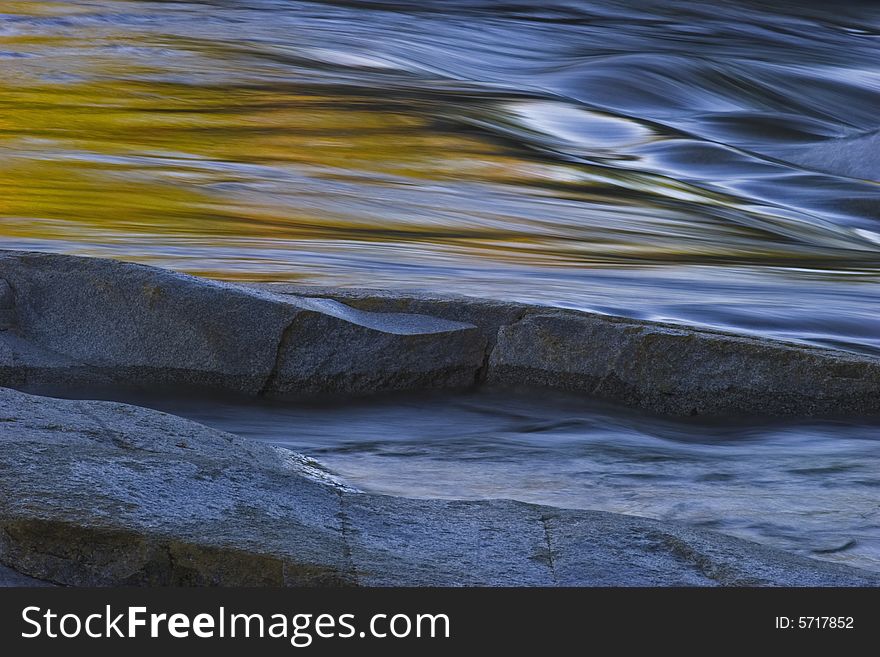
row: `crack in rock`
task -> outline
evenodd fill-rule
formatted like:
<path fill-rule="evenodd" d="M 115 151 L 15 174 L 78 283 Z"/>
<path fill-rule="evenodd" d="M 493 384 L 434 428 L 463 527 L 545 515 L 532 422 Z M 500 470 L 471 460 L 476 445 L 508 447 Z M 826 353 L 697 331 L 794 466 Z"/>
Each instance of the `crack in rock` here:
<path fill-rule="evenodd" d="M 555 558 L 551 538 L 551 534 L 548 520 L 553 516 L 543 515 L 541 517 L 541 522 L 543 527 L 545 540 L 547 548 L 548 562 L 554 586 L 558 586 L 559 583 L 556 571 Z"/>
<path fill-rule="evenodd" d="M 359 578 L 357 569 L 354 561 L 353 552 L 349 539 L 353 529 L 346 508 L 345 492 L 338 489 L 336 491 L 339 501 L 339 507 L 338 518 L 340 522 L 340 530 L 342 542 L 342 547 L 343 557 L 346 562 L 346 566 L 353 580 L 354 586 L 359 586 Z"/>

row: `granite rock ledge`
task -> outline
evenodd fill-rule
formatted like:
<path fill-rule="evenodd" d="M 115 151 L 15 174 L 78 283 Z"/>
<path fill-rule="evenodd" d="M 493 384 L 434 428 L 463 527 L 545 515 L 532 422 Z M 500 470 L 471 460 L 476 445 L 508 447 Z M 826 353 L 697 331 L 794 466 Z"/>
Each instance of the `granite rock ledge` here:
<path fill-rule="evenodd" d="M 360 392 L 471 385 L 484 359 L 486 342 L 477 326 L 413 313 L 377 313 L 361 311 L 330 299 L 283 296 L 144 266 L 108 260 L 0 251 L 0 362 L 0 386 L 55 385 L 89 383 L 178 384 L 220 388 L 248 394 Z"/>
<path fill-rule="evenodd" d="M 52 399 L 0 388 L 0 586 L 46 583 L 80 586 L 159 585 L 274 586 L 436 586 L 509 585 L 727 586 L 742 585 L 831 586 L 878 586 L 880 575 L 841 565 L 812 560 L 722 535 L 669 523 L 611 513 L 572 511 L 500 500 L 476 502 L 408 499 L 361 493 L 344 486 L 318 464 L 289 451 L 224 433 L 166 414 L 117 403 Z"/>
<path fill-rule="evenodd" d="M 0 250 L 0 385 L 14 387 L 92 383 L 207 386 L 255 395 L 356 393 L 481 385 L 531 385 L 564 389 L 667 415 L 780 415 L 875 414 L 880 412 L 880 359 L 872 356 L 692 327 L 507 302 L 388 291 L 324 289 L 275 284 L 234 285 L 118 261 Z"/>

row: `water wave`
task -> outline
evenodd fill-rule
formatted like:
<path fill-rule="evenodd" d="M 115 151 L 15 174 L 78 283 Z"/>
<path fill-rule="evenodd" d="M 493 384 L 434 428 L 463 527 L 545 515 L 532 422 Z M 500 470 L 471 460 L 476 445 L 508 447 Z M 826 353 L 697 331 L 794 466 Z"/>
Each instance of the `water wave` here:
<path fill-rule="evenodd" d="M 174 2 L 103 0 L 89 3 L 6 2 L 0 15 L 0 239 L 3 245 L 123 257 L 225 278 L 422 287 L 564 305 L 642 317 L 694 322 L 865 351 L 880 351 L 877 293 L 880 241 L 879 12 L 875 3 L 725 2 L 574 0 L 528 3 L 481 0 L 332 2 L 253 0 Z"/>

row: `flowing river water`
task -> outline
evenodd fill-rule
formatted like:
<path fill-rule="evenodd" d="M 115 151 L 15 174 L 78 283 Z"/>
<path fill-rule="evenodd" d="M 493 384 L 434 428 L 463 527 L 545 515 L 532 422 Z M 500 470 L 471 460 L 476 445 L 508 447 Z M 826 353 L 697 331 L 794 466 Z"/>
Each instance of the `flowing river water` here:
<path fill-rule="evenodd" d="M 292 0 L 133 1 L 93 0 L 55 2 L 6 0 L 0 4 L 0 247 L 116 257 L 231 280 L 432 289 L 712 326 L 880 355 L 880 8 L 874 3 L 551 0 L 539 3 L 491 0 L 300 2 Z M 810 554 L 880 570 L 880 445 L 876 424 L 858 419 L 774 424 L 672 422 L 552 396 L 489 392 L 365 400 L 319 406 L 171 397 L 141 400 L 238 433 L 287 445 L 316 456 L 363 488 L 397 494 L 451 497 L 497 497 L 678 519 Z"/>

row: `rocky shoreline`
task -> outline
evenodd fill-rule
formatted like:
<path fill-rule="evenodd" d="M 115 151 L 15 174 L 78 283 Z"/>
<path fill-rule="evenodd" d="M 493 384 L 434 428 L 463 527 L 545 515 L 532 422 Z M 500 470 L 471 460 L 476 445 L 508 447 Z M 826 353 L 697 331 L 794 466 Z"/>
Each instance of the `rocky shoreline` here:
<path fill-rule="evenodd" d="M 880 575 L 788 554 L 741 540 L 672 523 L 610 513 L 566 510 L 508 501 L 465 502 L 409 499 L 361 493 L 344 486 L 318 465 L 294 453 L 213 430 L 175 416 L 112 402 L 58 400 L 2 389 L 0 397 L 0 563 L 38 580 L 68 585 L 411 586 L 598 586 L 732 586 L 737 585 L 880 586 Z"/>
<path fill-rule="evenodd" d="M 880 574 L 800 557 L 726 536 L 669 523 L 609 513 L 573 511 L 507 501 L 463 502 L 396 498 L 354 491 L 306 457 L 217 431 L 177 417 L 124 404 L 62 400 L 26 394 L 11 388 L 92 384 L 191 385 L 261 395 L 351 393 L 523 383 L 561 388 L 671 415 L 716 414 L 812 415 L 835 412 L 874 413 L 880 404 L 880 360 L 867 356 L 691 328 L 509 303 L 380 292 L 232 285 L 114 261 L 0 250 L 0 566 L 0 584 L 23 584 L 29 578 L 64 585 L 538 585 L 793 585 L 880 585 Z"/>

